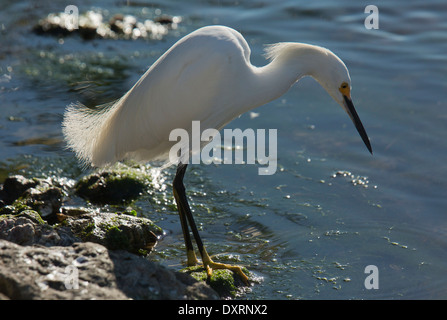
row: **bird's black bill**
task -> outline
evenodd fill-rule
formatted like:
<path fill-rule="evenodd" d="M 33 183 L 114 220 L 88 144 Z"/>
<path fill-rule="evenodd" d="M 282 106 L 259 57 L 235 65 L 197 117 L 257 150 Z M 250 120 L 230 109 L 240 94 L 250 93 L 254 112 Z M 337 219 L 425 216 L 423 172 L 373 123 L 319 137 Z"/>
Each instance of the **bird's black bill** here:
<path fill-rule="evenodd" d="M 355 109 L 351 99 L 344 95 L 345 104 L 347 111 L 355 126 L 363 141 L 371 154 L 372 154 L 372 149 L 368 136 L 358 115 Z"/>

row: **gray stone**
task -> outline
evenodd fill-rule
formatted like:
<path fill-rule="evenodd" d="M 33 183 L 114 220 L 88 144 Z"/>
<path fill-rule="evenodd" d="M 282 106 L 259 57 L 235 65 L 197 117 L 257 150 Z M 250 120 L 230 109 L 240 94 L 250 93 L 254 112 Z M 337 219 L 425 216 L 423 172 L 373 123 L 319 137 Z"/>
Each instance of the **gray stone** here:
<path fill-rule="evenodd" d="M 60 245 L 65 246 L 81 240 L 74 236 L 72 232 L 66 227 L 55 228 L 44 222 L 36 211 L 30 210 L 26 210 L 16 215 L 4 215 L 0 216 L 0 239 L 2 239 L 10 241 L 20 245 L 32 245 L 36 244 L 44 246 L 49 246 Z"/>
<path fill-rule="evenodd" d="M 75 187 L 76 194 L 81 197 L 93 203 L 100 204 L 121 204 L 130 202 L 138 198 L 147 188 L 150 182 L 151 178 L 147 173 L 137 168 L 121 165 L 116 165 L 106 170 L 100 170 L 92 173 L 80 179 Z"/>
<path fill-rule="evenodd" d="M 134 253 L 146 252 L 150 252 L 163 232 L 161 228 L 152 223 L 149 219 L 141 217 L 137 217 L 125 214 L 102 212 L 85 209 L 71 209 L 67 210 L 63 208 L 62 212 L 66 213 L 66 217 L 63 224 L 72 230 L 75 236 L 80 238 L 84 241 L 89 241 L 101 244 L 112 250 L 121 249 Z"/>
<path fill-rule="evenodd" d="M 14 175 L 6 178 L 0 191 L 0 198 L 4 204 L 11 204 L 24 193 L 27 189 L 35 187 L 38 183 L 38 181 L 33 179 L 28 179 L 20 175 Z"/>
<path fill-rule="evenodd" d="M 58 299 L 219 299 L 218 295 L 204 283 L 168 269 L 144 258 L 125 251 L 108 251 L 104 246 L 90 242 L 74 244 L 66 247 L 58 246 L 49 247 L 33 246 L 21 246 L 5 240 L 0 240 L 0 297 L 11 299 L 43 299 L 47 300 Z"/>
<path fill-rule="evenodd" d="M 22 176 L 13 176 L 6 179 L 0 190 L 0 299 L 219 299 L 219 295 L 203 281 L 198 281 L 190 275 L 171 270 L 144 257 L 153 247 L 163 231 L 148 219 L 135 216 L 136 212 L 112 213 L 78 207 L 66 207 L 62 205 L 63 198 L 72 193 L 75 183 L 60 183 L 51 179 L 27 179 Z M 111 174 L 98 174 L 99 180 L 112 177 L 113 181 L 108 183 L 107 187 L 118 185 L 118 191 L 112 191 L 110 194 L 124 190 L 122 182 L 117 182 L 119 177 L 125 176 L 127 180 L 138 173 L 118 173 Z M 147 181 L 140 181 L 141 185 L 147 185 Z M 141 190 L 132 194 L 137 197 Z"/>

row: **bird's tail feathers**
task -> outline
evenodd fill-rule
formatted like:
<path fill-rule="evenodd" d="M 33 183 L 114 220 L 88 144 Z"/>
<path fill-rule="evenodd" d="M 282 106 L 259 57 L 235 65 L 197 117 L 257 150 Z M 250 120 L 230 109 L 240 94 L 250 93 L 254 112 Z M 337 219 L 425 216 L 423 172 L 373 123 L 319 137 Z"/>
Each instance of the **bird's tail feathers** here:
<path fill-rule="evenodd" d="M 102 165 L 105 163 L 95 163 L 95 153 L 107 146 L 100 146 L 99 142 L 105 131 L 107 131 L 107 125 L 109 119 L 113 115 L 119 100 L 92 108 L 87 107 L 80 102 L 70 104 L 65 111 L 62 127 L 63 134 L 67 143 L 67 148 L 72 149 L 84 166 L 97 165 Z"/>

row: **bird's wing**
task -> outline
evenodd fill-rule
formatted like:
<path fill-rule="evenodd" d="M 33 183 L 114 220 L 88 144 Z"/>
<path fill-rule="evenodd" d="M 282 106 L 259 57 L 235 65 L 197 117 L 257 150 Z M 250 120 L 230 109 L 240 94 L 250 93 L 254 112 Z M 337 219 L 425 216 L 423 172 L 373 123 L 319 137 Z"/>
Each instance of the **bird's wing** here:
<path fill-rule="evenodd" d="M 136 160 L 149 160 L 165 158 L 170 148 L 175 142 L 169 140 L 169 133 L 174 129 L 180 128 L 190 131 L 192 121 L 198 120 L 208 127 L 217 127 L 229 121 L 234 115 L 228 115 L 227 107 L 234 98 L 230 95 L 235 90 L 232 76 L 240 68 L 234 60 L 244 60 L 244 53 L 239 47 L 238 40 L 224 30 L 223 34 L 210 33 L 206 34 L 197 33 L 193 36 L 183 38 L 157 60 L 133 87 L 119 100 L 111 106 L 103 107 L 100 112 L 87 112 L 85 108 L 73 107 L 66 111 L 66 128 L 78 128 L 64 131 L 76 142 L 71 145 L 82 159 L 95 165 L 102 165 L 126 158 L 132 158 Z"/>

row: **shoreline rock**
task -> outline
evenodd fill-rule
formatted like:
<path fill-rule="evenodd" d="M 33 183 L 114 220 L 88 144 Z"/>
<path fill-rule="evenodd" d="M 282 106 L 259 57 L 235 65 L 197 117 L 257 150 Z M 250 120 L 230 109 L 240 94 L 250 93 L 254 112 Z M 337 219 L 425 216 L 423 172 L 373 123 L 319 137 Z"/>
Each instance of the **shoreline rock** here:
<path fill-rule="evenodd" d="M 19 175 L 9 176 L 0 187 L 0 285 L 0 299 L 212 299 L 231 298 L 242 292 L 244 285 L 230 270 L 220 270 L 207 282 L 205 270 L 198 268 L 174 271 L 145 258 L 163 234 L 163 230 L 146 217 L 137 217 L 135 211 L 114 212 L 102 212 L 101 207 L 94 209 L 78 206 L 66 206 L 72 198 L 81 196 L 89 202 L 105 203 L 104 198 L 111 197 L 118 203 L 129 203 L 145 191 L 140 188 L 151 179 L 130 167 L 120 165 L 107 171 L 98 171 L 76 181 L 55 178 L 39 179 L 35 178 L 29 179 Z M 78 290 L 71 290 L 69 280 L 74 269 L 77 273 Z M 91 187 L 93 191 L 87 196 L 79 191 L 81 184 L 85 190 Z"/>
<path fill-rule="evenodd" d="M 51 226 L 44 221 L 36 211 L 25 210 L 16 215 L 0 215 L 0 299 L 168 299 L 219 299 L 219 295 L 206 284 L 180 272 L 173 271 L 155 262 L 150 261 L 142 256 L 122 249 L 112 249 L 99 243 L 85 242 L 73 233 L 70 226 Z M 99 236 L 96 242 L 103 242 Z"/>
<path fill-rule="evenodd" d="M 64 206 L 64 199 L 75 194 L 76 183 L 71 182 L 65 185 L 51 183 L 51 179 L 28 179 L 19 175 L 8 177 L 0 187 L 0 299 L 220 299 L 219 295 L 205 283 L 183 273 L 171 270 L 155 262 L 151 262 L 145 257 L 153 248 L 163 231 L 149 219 L 135 216 L 133 212 L 110 213 L 95 209 Z M 112 184 L 107 185 L 112 189 L 117 186 L 122 190 L 123 184 Z M 117 173 L 113 171 L 106 176 L 117 177 Z M 101 190 L 115 195 L 116 191 L 107 190 Z M 119 168 L 120 175 L 130 177 L 122 173 L 123 169 Z"/>
<path fill-rule="evenodd" d="M 112 170 L 101 170 L 88 175 L 80 179 L 75 186 L 75 193 L 79 196 L 95 204 L 121 204 L 130 202 L 138 198 L 148 187 L 151 181 L 151 178 L 148 174 L 137 168 L 129 167 L 125 167 L 122 165 L 115 165 Z"/>
<path fill-rule="evenodd" d="M 219 299 L 218 295 L 203 282 L 199 282 L 180 273 L 174 272 L 160 265 L 124 251 L 108 251 L 104 246 L 90 242 L 82 243 L 75 243 L 70 246 L 55 246 L 51 247 L 33 246 L 23 246 L 4 240 L 0 240 L 0 297 L 7 299 L 40 299 L 44 300 L 61 299 L 195 299 Z"/>
<path fill-rule="evenodd" d="M 74 235 L 86 242 L 94 242 L 103 245 L 111 250 L 125 250 L 135 254 L 141 254 L 145 255 L 150 252 L 155 245 L 159 237 L 163 234 L 163 230 L 148 219 L 119 213 L 102 212 L 76 208 L 76 216 L 71 216 L 73 211 L 68 208 L 63 208 L 64 216 L 59 218 L 63 220 L 61 225 L 66 226 L 72 231 Z"/>

